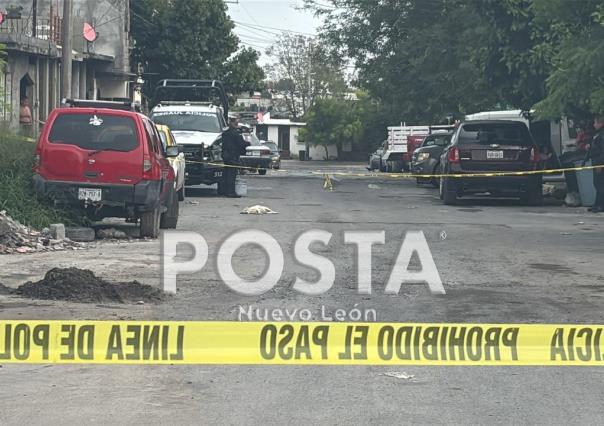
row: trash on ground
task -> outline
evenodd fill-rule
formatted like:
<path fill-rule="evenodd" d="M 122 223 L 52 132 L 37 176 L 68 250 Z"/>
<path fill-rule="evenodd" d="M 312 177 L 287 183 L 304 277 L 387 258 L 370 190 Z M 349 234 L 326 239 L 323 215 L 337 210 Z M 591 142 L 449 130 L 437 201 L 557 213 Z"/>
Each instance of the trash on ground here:
<path fill-rule="evenodd" d="M 259 205 L 255 205 L 253 206 L 244 208 L 241 214 L 251 214 L 255 215 L 274 214 L 278 214 L 278 212 L 276 212 L 269 208 L 265 206 Z"/>
<path fill-rule="evenodd" d="M 553 196 L 556 186 L 549 184 L 543 184 L 542 187 L 542 192 L 544 196 Z"/>
<path fill-rule="evenodd" d="M 84 247 L 84 246 L 69 239 L 54 239 L 51 234 L 51 230 L 47 227 L 42 233 L 21 224 L 7 215 L 6 211 L 0 211 L 0 254 L 28 253 L 48 251 L 59 251 L 69 249 L 76 250 Z"/>
<path fill-rule="evenodd" d="M 60 300 L 84 303 L 133 303 L 140 304 L 140 302 L 157 303 L 161 302 L 165 297 L 162 290 L 148 285 L 142 284 L 137 281 L 112 283 L 96 277 L 92 271 L 76 268 L 54 268 L 46 273 L 45 277 L 37 282 L 28 282 L 10 291 L 13 294 L 34 299 L 51 300 Z"/>
<path fill-rule="evenodd" d="M 101 239 L 127 239 L 128 235 L 123 231 L 118 230 L 114 228 L 106 228 L 102 229 L 98 229 L 96 232 L 96 238 Z"/>
<path fill-rule="evenodd" d="M 248 185 L 246 180 L 241 179 L 237 179 L 235 183 L 235 192 L 238 196 L 243 197 L 247 195 L 248 189 Z"/>
<path fill-rule="evenodd" d="M 390 372 L 382 373 L 381 375 L 389 377 L 408 380 L 412 379 L 416 376 L 408 374 L 404 372 L 398 372 L 392 371 L 394 372 Z"/>
<path fill-rule="evenodd" d="M 186 202 L 187 204 L 194 205 L 199 205 L 199 201 L 191 200 L 187 199 Z"/>
<path fill-rule="evenodd" d="M 567 193 L 565 198 L 564 200 L 564 204 L 569 207 L 580 207 L 582 204 L 580 196 L 581 195 L 577 192 L 570 192 L 568 193 Z"/>
<path fill-rule="evenodd" d="M 375 190 L 379 190 L 382 188 L 378 185 L 374 184 L 368 184 L 368 188 L 371 189 Z"/>
<path fill-rule="evenodd" d="M 542 186 L 542 190 L 543 196 L 550 197 L 562 200 L 569 196 L 566 189 L 566 185 L 562 185 L 558 183 L 544 183 Z"/>

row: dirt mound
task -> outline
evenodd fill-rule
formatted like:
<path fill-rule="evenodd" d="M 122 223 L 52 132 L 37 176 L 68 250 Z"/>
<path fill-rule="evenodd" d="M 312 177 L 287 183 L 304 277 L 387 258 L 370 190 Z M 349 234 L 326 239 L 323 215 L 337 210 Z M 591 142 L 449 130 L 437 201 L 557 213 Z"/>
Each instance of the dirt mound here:
<path fill-rule="evenodd" d="M 36 299 L 51 300 L 61 300 L 84 303 L 135 303 L 141 301 L 148 303 L 160 303 L 164 298 L 164 294 L 160 289 L 134 281 L 113 283 L 105 281 L 95 276 L 92 271 L 75 268 L 64 269 L 56 268 L 47 272 L 44 278 L 37 282 L 27 282 L 16 289 L 13 293 L 23 296 Z"/>
<path fill-rule="evenodd" d="M 6 286 L 1 283 L 0 284 L 0 295 L 9 295 L 14 293 L 14 290 L 11 288 Z"/>

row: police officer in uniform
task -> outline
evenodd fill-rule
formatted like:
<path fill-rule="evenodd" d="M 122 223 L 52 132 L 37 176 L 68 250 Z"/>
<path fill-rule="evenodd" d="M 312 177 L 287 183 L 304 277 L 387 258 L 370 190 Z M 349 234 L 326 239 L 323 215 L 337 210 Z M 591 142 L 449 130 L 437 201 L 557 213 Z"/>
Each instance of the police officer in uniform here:
<path fill-rule="evenodd" d="M 591 158 L 593 166 L 604 166 L 604 116 L 598 114 L 594 119 L 595 134 L 591 142 L 590 151 L 589 155 Z M 604 211 L 604 168 L 600 168 L 596 169 L 593 169 L 594 186 L 596 190 L 596 199 L 594 204 L 590 210 L 595 213 Z"/>
<path fill-rule="evenodd" d="M 240 155 L 245 154 L 245 149 L 249 144 L 243 138 L 238 129 L 238 117 L 229 117 L 229 127 L 222 135 L 222 156 L 224 164 L 228 166 L 236 166 L 240 165 Z M 224 195 L 231 198 L 239 198 L 235 191 L 235 183 L 238 170 L 236 167 L 225 167 L 223 171 Z"/>

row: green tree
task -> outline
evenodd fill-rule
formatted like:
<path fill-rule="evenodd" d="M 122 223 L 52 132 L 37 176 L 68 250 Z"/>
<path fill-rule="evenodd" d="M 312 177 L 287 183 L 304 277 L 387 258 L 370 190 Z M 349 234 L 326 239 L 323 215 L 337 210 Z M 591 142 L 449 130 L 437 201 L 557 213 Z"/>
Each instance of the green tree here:
<path fill-rule="evenodd" d="M 336 56 L 330 56 L 313 38 L 300 35 L 283 34 L 275 44 L 267 52 L 274 58 L 274 62 L 267 67 L 269 76 L 273 82 L 273 91 L 282 95 L 285 101 L 285 108 L 292 114 L 293 118 L 299 118 L 309 111 L 317 99 L 322 97 L 343 95 L 348 89 L 342 71 L 342 61 Z"/>
<path fill-rule="evenodd" d="M 227 82 L 229 91 L 233 93 L 260 88 L 264 75 L 263 70 L 257 65 L 258 53 L 250 49 L 242 49 L 238 51 L 238 39 L 233 31 L 234 24 L 227 14 L 226 4 L 221 0 L 190 1 L 186 0 L 137 0 L 131 2 L 132 22 L 132 34 L 135 41 L 134 58 L 144 65 L 145 70 L 151 78 L 151 83 L 163 78 L 212 79 L 221 79 Z"/>
<path fill-rule="evenodd" d="M 555 27 L 551 27 L 541 20 L 536 19 L 533 0 L 473 0 L 473 5 L 485 28 L 484 37 L 479 41 L 476 61 L 484 76 L 488 85 L 493 89 L 497 99 L 502 106 L 530 110 L 536 102 L 544 98 L 546 91 L 546 80 L 552 69 L 556 48 L 560 41 L 560 34 Z"/>
<path fill-rule="evenodd" d="M 324 17 L 325 23 L 321 32 L 322 39 L 340 56 L 352 59 L 358 71 L 357 86 L 364 88 L 390 110 L 390 116 L 409 123 L 442 122 L 452 113 L 462 114 L 479 110 L 492 105 L 496 102 L 495 93 L 488 85 L 479 66 L 480 40 L 484 39 L 489 31 L 473 5 L 461 0 L 432 0 L 428 3 L 420 0 L 411 0 L 404 2 L 388 1 L 376 3 L 363 0 L 332 0 L 333 8 L 322 7 L 311 1 L 316 12 Z"/>
<path fill-rule="evenodd" d="M 352 102 L 336 98 L 319 98 L 308 112 L 306 116 L 306 127 L 301 129 L 298 136 L 298 140 L 313 146 L 323 146 L 325 150 L 325 159 L 328 160 L 328 146 L 335 146 L 339 154 L 342 150 L 343 144 L 348 142 L 357 143 L 361 140 L 362 134 L 362 123 L 356 113 Z"/>
<path fill-rule="evenodd" d="M 567 0 L 534 0 L 536 17 L 546 25 L 556 29 L 562 36 L 555 58 L 552 71 L 547 80 L 547 96 L 535 106 L 542 117 L 557 117 L 564 115 L 585 118 L 594 113 L 604 114 L 604 4 L 599 0 L 584 0 L 575 2 Z"/>
<path fill-rule="evenodd" d="M 387 136 L 387 127 L 396 121 L 396 117 L 391 117 L 388 111 L 381 102 L 376 101 L 365 91 L 359 90 L 356 95 L 358 100 L 354 104 L 354 109 L 355 113 L 362 125 L 362 130 L 360 139 L 357 143 L 355 148 L 366 153 L 372 152 L 378 148 Z"/>
<path fill-rule="evenodd" d="M 369 2 L 365 0 L 306 0 L 307 5 L 326 20 L 320 36 L 337 55 L 353 59 L 358 70 L 358 84 L 390 110 L 392 116 L 409 123 L 441 122 L 452 111 L 460 115 L 485 109 L 536 108 L 541 116 L 558 117 L 565 114 L 584 118 L 590 114 L 604 112 L 604 5 L 601 0 L 420 0 Z"/>
<path fill-rule="evenodd" d="M 265 75 L 263 70 L 257 64 L 259 57 L 259 53 L 253 49 L 249 48 L 243 48 L 227 61 L 223 68 L 222 74 L 221 78 L 232 95 L 236 95 L 232 101 L 236 101 L 236 96 L 241 93 L 254 91 L 263 90 L 265 86 L 263 82 Z"/>

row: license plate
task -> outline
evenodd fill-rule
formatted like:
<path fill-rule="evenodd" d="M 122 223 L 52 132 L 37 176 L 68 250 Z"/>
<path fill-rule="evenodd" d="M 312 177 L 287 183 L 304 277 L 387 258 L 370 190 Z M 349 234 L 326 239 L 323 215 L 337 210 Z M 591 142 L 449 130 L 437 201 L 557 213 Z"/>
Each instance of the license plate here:
<path fill-rule="evenodd" d="M 503 151 L 497 151 L 487 150 L 487 159 L 502 159 L 504 158 Z"/>
<path fill-rule="evenodd" d="M 194 156 L 194 153 L 192 152 L 185 152 L 184 154 L 186 158 L 189 158 Z"/>
<path fill-rule="evenodd" d="M 260 156 L 260 152 L 253 151 L 252 154 L 252 156 Z"/>
<path fill-rule="evenodd" d="M 223 176 L 223 172 L 221 171 L 217 171 L 215 172 L 214 173 L 214 177 L 219 178 L 217 177 L 221 177 Z"/>
<path fill-rule="evenodd" d="M 78 200 L 95 201 L 101 201 L 102 197 L 102 191 L 103 190 L 99 189 L 79 188 L 78 193 Z"/>

